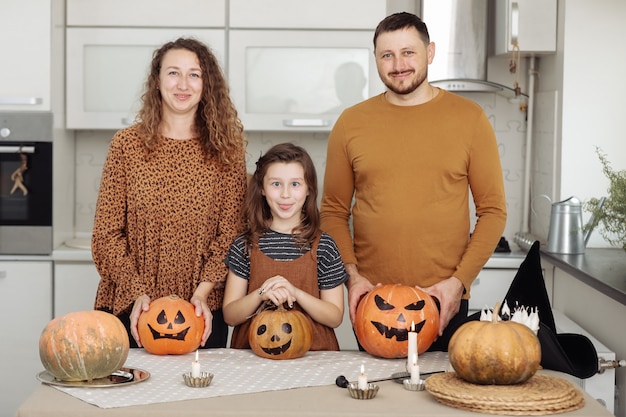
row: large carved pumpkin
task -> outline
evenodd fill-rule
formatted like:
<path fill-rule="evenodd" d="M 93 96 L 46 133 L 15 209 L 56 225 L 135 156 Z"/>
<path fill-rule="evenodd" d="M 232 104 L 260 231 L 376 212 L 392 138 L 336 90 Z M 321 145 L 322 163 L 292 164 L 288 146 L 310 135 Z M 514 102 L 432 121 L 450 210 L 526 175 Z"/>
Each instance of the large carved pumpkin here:
<path fill-rule="evenodd" d="M 263 310 L 252 319 L 249 330 L 248 338 L 252 351 L 260 357 L 272 359 L 292 359 L 302 357 L 310 348 L 312 344 L 313 331 L 310 319 L 304 314 L 296 310 L 287 310 L 281 305 L 275 309 Z"/>
<path fill-rule="evenodd" d="M 372 355 L 385 358 L 405 358 L 408 354 L 408 332 L 413 323 L 418 334 L 418 353 L 422 353 L 428 349 L 438 335 L 439 323 L 439 311 L 433 298 L 427 293 L 419 288 L 397 284 L 390 284 L 376 287 L 362 298 L 358 305 L 356 315 L 355 331 L 358 341 L 365 350 Z"/>
<path fill-rule="evenodd" d="M 171 295 L 151 301 L 149 310 L 141 313 L 138 322 L 138 331 L 141 343 L 146 351 L 155 355 L 184 354 L 194 351 L 199 347 L 204 329 L 204 318 L 196 316 L 194 306 L 189 302 L 175 295 Z"/>
<path fill-rule="evenodd" d="M 108 376 L 122 367 L 128 355 L 129 349 L 129 336 L 124 326 L 116 316 L 102 311 L 91 310 L 72 312 L 55 318 L 48 323 L 41 333 L 39 341 L 39 352 L 41 361 L 45 369 L 57 379 L 63 381 L 90 381 Z"/>
<path fill-rule="evenodd" d="M 498 321 L 499 303 L 498 302 L 492 316 L 492 321 L 471 321 L 464 324 L 457 329 L 450 340 L 448 349 L 449 361 L 456 372 L 462 379 L 475 384 L 492 385 L 505 385 L 522 383 L 532 377 L 540 367 L 541 353 L 540 343 L 536 335 L 526 325 L 512 321 Z"/>

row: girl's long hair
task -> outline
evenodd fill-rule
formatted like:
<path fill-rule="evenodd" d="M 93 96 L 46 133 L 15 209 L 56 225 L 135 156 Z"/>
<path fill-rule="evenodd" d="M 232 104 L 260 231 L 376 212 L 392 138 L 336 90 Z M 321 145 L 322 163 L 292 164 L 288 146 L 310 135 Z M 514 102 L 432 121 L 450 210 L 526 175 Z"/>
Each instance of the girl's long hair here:
<path fill-rule="evenodd" d="M 164 55 L 172 49 L 184 49 L 192 52 L 197 56 L 202 74 L 203 89 L 195 120 L 195 130 L 200 140 L 208 158 L 213 157 L 224 164 L 230 164 L 238 160 L 244 151 L 245 141 L 242 124 L 229 94 L 229 88 L 216 57 L 206 45 L 199 41 L 191 38 L 180 38 L 174 41 L 169 42 L 154 51 L 149 73 L 142 98 L 142 107 L 138 114 L 139 130 L 145 137 L 145 144 L 148 149 L 152 149 L 158 140 L 160 133 L 159 129 L 162 119 L 162 101 L 159 86 L 159 76 Z"/>
<path fill-rule="evenodd" d="M 293 231 L 293 235 L 298 245 L 303 249 L 310 248 L 318 233 L 320 227 L 319 212 L 317 201 L 318 192 L 317 185 L 317 176 L 315 167 L 308 153 L 303 148 L 291 143 L 284 143 L 273 146 L 256 162 L 256 169 L 250 180 L 244 203 L 244 218 L 246 226 L 243 236 L 248 250 L 257 245 L 260 237 L 269 230 L 272 220 L 272 214 L 263 193 L 263 180 L 270 165 L 274 163 L 299 163 L 303 168 L 305 181 L 309 192 L 302 209 L 301 221 L 298 227 Z"/>

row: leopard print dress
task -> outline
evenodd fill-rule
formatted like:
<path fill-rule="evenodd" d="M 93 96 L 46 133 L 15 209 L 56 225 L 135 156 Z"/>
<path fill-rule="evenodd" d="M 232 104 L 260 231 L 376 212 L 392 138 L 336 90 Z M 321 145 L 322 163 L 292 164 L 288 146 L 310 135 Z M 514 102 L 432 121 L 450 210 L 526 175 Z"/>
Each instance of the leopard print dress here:
<path fill-rule="evenodd" d="M 188 301 L 200 282 L 207 281 L 216 283 L 207 300 L 210 310 L 222 308 L 224 285 L 227 269 L 223 261 L 232 242 L 241 231 L 241 213 L 246 184 L 246 171 L 243 145 L 239 161 L 228 166 L 211 159 L 207 161 L 199 141 L 195 139 L 180 140 L 161 138 L 152 151 L 148 152 L 135 126 L 116 132 L 111 142 L 103 171 L 97 202 L 92 241 L 93 259 L 101 277 L 96 295 L 95 308 L 111 312 L 116 315 L 129 312 L 136 298 L 146 293 L 152 300 L 175 293 Z"/>

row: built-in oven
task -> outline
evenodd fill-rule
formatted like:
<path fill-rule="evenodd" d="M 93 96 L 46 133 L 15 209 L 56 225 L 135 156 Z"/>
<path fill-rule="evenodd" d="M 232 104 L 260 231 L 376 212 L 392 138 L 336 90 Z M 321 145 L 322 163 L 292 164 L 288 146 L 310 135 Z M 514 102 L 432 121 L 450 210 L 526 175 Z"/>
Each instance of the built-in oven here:
<path fill-rule="evenodd" d="M 53 121 L 51 112 L 29 112 L 8 111 L 0 113 L 0 254 L 52 254 L 52 153 Z"/>

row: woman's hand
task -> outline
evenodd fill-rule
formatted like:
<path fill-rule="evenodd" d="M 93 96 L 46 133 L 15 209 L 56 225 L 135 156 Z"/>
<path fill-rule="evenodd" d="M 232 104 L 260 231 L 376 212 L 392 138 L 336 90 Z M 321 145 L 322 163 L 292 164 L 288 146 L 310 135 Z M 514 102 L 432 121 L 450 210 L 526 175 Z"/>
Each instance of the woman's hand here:
<path fill-rule="evenodd" d="M 296 292 L 299 290 L 285 278 L 279 275 L 277 275 L 266 280 L 261 286 L 259 292 L 263 300 L 269 300 L 278 306 L 286 302 L 291 309 L 296 301 Z"/>
<path fill-rule="evenodd" d="M 205 298 L 204 299 L 194 294 L 191 298 L 190 302 L 195 308 L 195 313 L 198 317 L 202 316 L 204 319 L 204 331 L 202 335 L 201 342 L 201 346 L 205 345 L 212 331 L 212 321 L 213 317 Z"/>
<path fill-rule="evenodd" d="M 138 320 L 140 315 L 144 312 L 149 310 L 150 298 L 147 294 L 143 294 L 135 300 L 130 316 L 130 328 L 132 337 L 134 338 L 138 346 L 138 347 L 142 347 L 138 331 Z"/>

